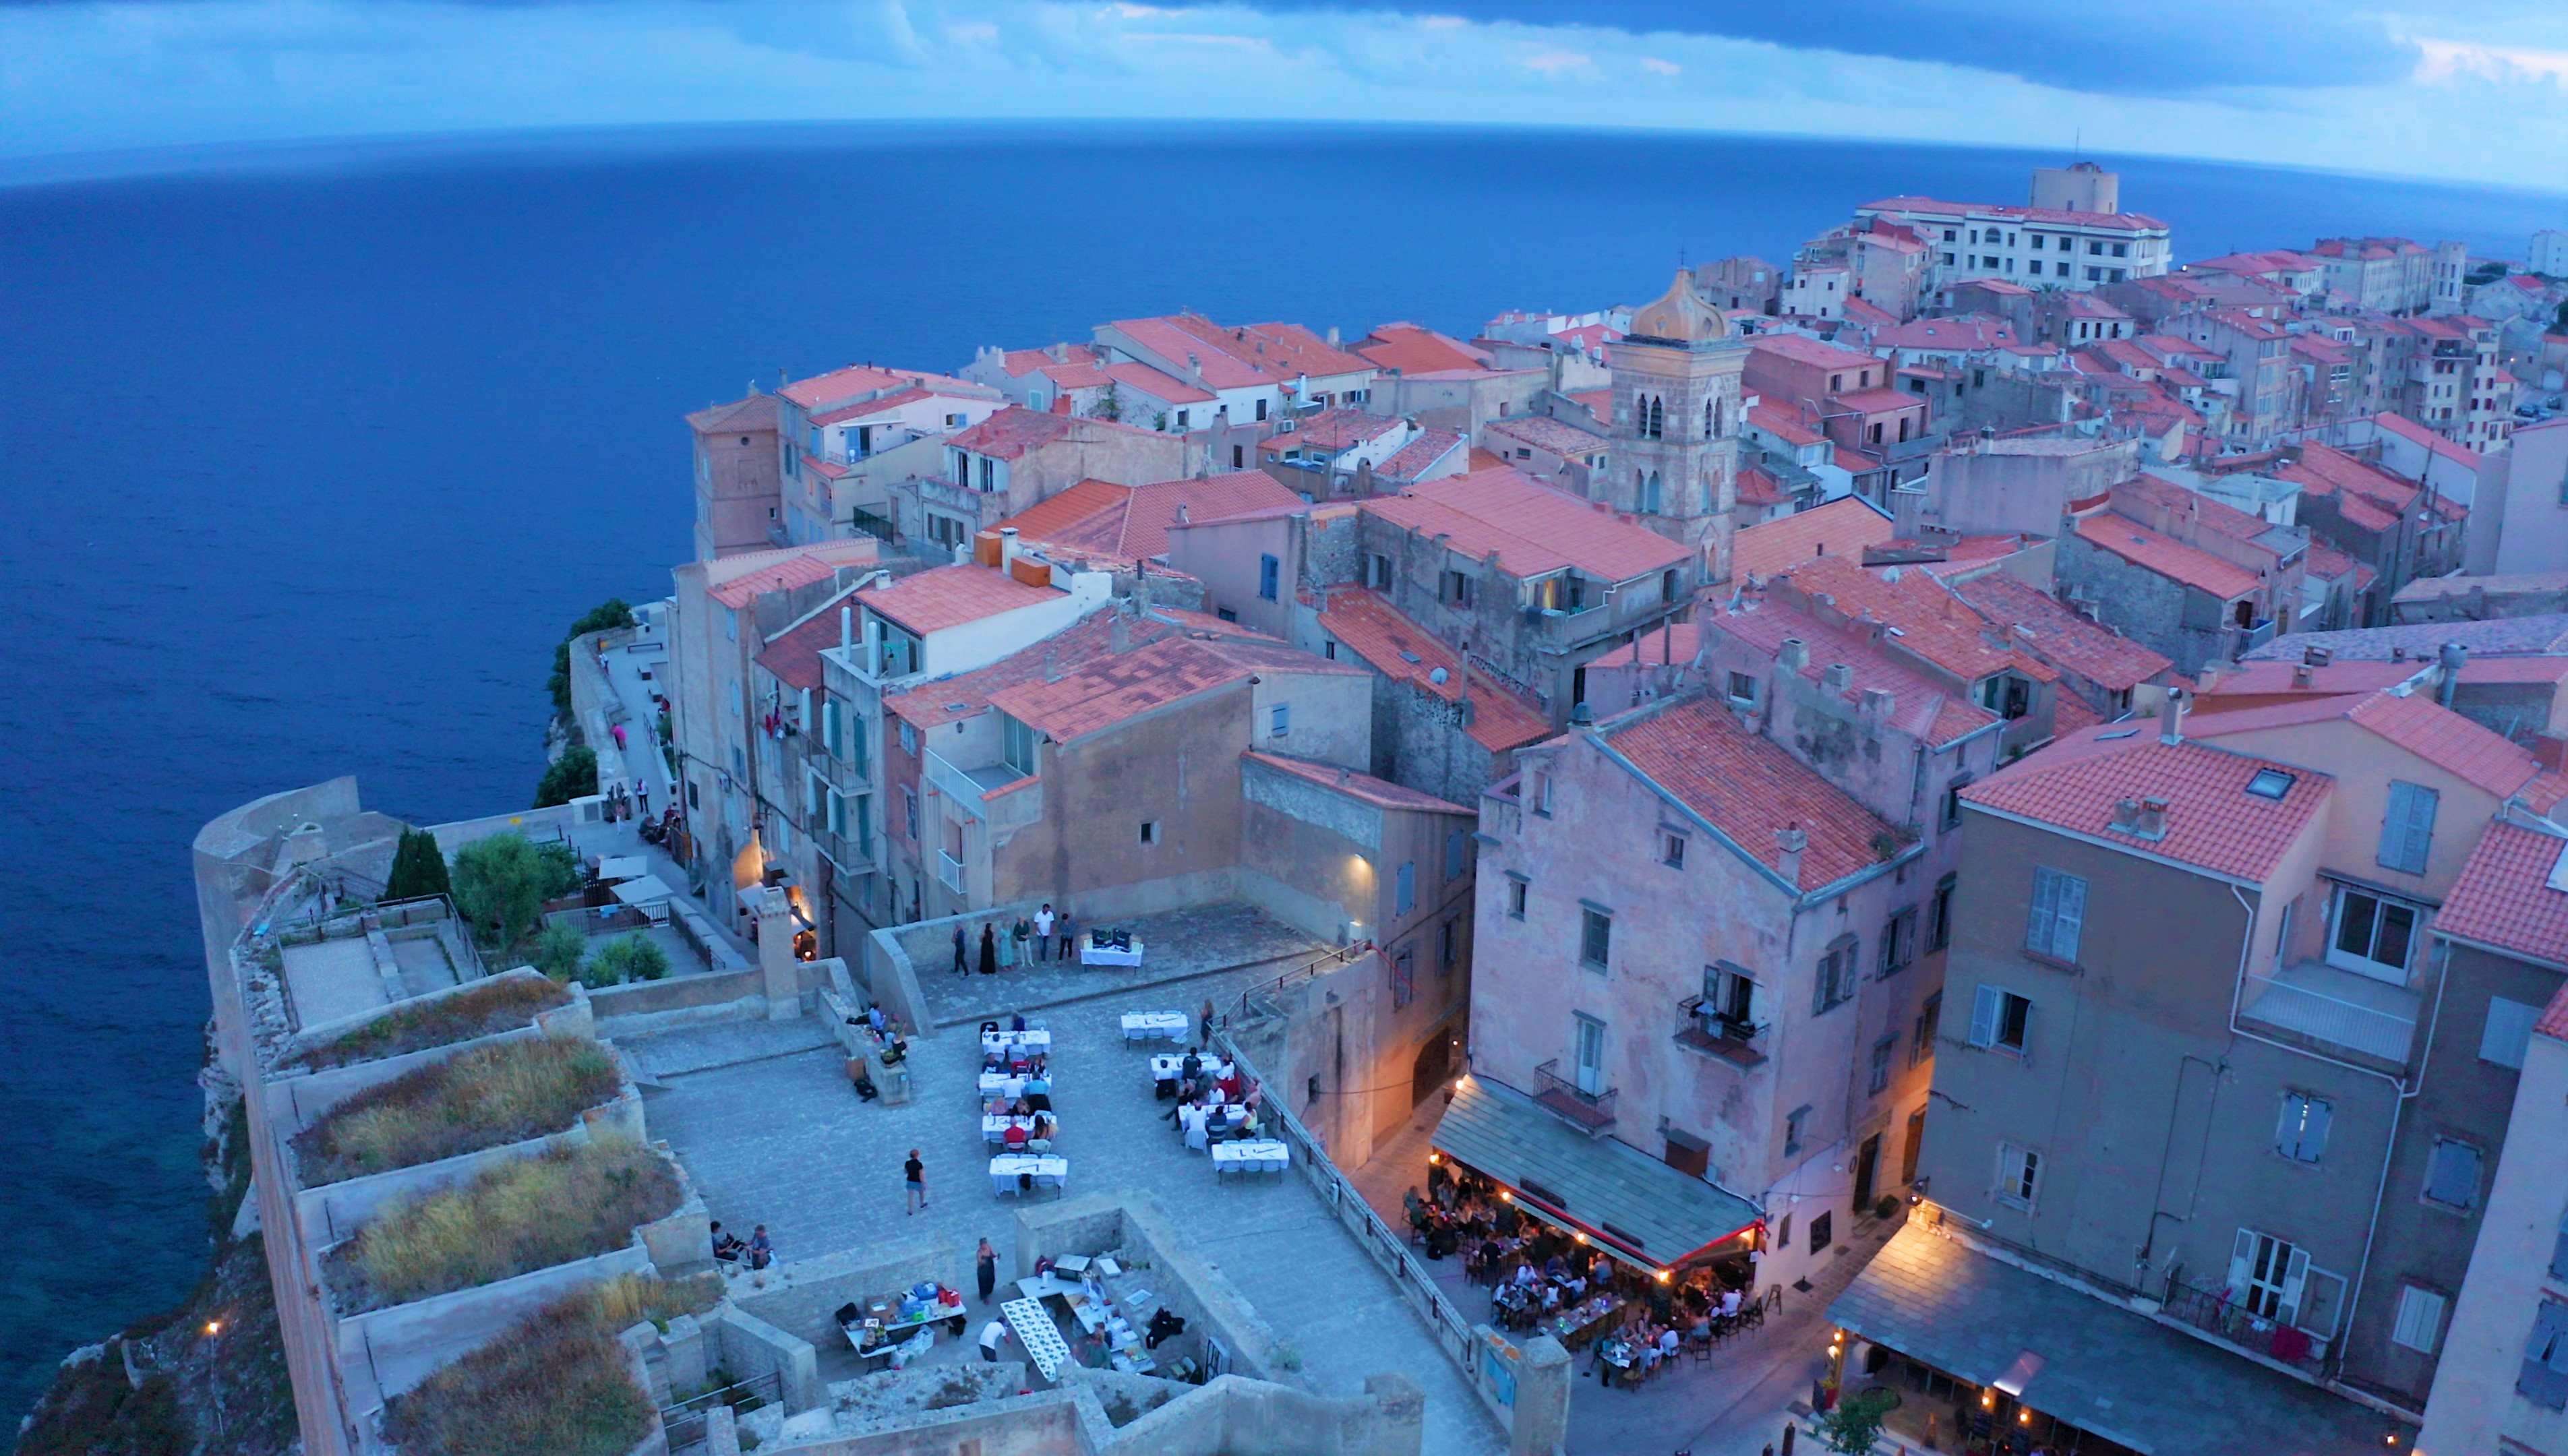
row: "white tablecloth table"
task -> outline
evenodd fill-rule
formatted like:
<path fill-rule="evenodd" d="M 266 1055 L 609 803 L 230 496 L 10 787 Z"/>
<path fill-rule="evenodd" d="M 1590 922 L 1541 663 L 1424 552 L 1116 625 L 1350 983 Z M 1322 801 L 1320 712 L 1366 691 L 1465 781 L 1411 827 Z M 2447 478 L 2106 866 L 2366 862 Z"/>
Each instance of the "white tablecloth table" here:
<path fill-rule="evenodd" d="M 1052 1033 L 1047 1029 L 1030 1029 L 1022 1031 L 983 1032 L 981 1039 L 984 1053 L 1004 1053 L 1013 1046 L 1023 1046 L 1032 1051 L 1049 1051 L 1052 1043 Z"/>
<path fill-rule="evenodd" d="M 1150 1064 L 1154 1081 L 1177 1079 L 1182 1073 L 1183 1053 L 1159 1053 L 1151 1056 Z M 1217 1081 L 1227 1078 L 1232 1072 L 1231 1063 L 1200 1057 L 1199 1076 L 1208 1074 L 1211 1080 Z"/>
<path fill-rule="evenodd" d="M 994 1193 L 1013 1194 L 1019 1191 L 1020 1174 L 1032 1174 L 1037 1186 L 1059 1190 L 1065 1187 L 1068 1173 L 1068 1159 L 1058 1155 L 1003 1154 L 990 1158 L 989 1169 Z"/>
<path fill-rule="evenodd" d="M 1006 1130 L 1011 1126 L 1025 1127 L 1031 1136 L 1037 1118 L 1031 1115 L 1011 1115 L 985 1114 L 982 1118 L 982 1127 L 985 1143 L 995 1145 L 1003 1142 Z M 1058 1121 L 1054 1118 L 1054 1136 L 1058 1137 Z"/>
<path fill-rule="evenodd" d="M 1213 1145 L 1211 1149 L 1212 1161 L 1217 1177 L 1224 1172 L 1282 1172 L 1289 1164 L 1289 1147 L 1281 1141 L 1232 1141 Z"/>
<path fill-rule="evenodd" d="M 1083 935 L 1079 943 L 1082 965 L 1132 968 L 1142 965 L 1144 946 L 1142 942 L 1134 941 L 1128 950 L 1119 950 L 1094 944 L 1091 936 Z"/>
<path fill-rule="evenodd" d="M 1124 1013 L 1121 1018 L 1122 1031 L 1126 1040 L 1161 1038 L 1182 1042 L 1186 1040 L 1191 1021 L 1186 1014 L 1178 1012 Z"/>
<path fill-rule="evenodd" d="M 979 1078 L 979 1094 L 984 1098 L 1002 1095 L 1013 1097 L 1023 1095 L 1028 1078 L 993 1072 L 983 1072 Z"/>

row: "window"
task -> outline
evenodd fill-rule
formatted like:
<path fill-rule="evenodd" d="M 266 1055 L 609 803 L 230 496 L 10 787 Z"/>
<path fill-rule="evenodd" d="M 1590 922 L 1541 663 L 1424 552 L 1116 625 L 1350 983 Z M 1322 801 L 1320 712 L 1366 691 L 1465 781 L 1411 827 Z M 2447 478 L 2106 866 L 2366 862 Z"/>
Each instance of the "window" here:
<path fill-rule="evenodd" d="M 1393 586 L 1393 571 L 1391 558 L 1387 555 L 1376 553 L 1368 557 L 1368 583 L 1373 589 L 1388 592 Z"/>
<path fill-rule="evenodd" d="M 1277 704 L 1270 709 L 1270 737 L 1280 737 L 1289 735 L 1290 727 L 1289 704 Z"/>
<path fill-rule="evenodd" d="M 1728 693 L 1732 701 L 1744 704 L 1753 704 L 1756 696 L 1756 681 L 1751 675 L 1733 671 L 1728 676 Z"/>
<path fill-rule="evenodd" d="M 2339 887 L 2336 930 L 2327 959 L 2331 965 L 2403 986 L 2407 979 L 2407 963 L 2415 938 L 2417 914 L 2413 906 L 2346 887 Z"/>
<path fill-rule="evenodd" d="M 2127 244 L 2116 242 L 2111 245 L 2111 255 L 2115 257 L 2126 257 L 2128 253 Z"/>
<path fill-rule="evenodd" d="M 2079 958 L 2087 881 L 2042 866 L 2036 866 L 2029 905 L 2025 945 L 2030 952 L 2064 963 L 2075 964 Z"/>
<path fill-rule="evenodd" d="M 2382 866 L 2413 875 L 2424 873 L 2438 801 L 2436 790 L 2394 779 L 2391 786 L 2377 859 Z"/>
<path fill-rule="evenodd" d="M 2332 1117 L 2332 1105 L 2329 1101 L 2302 1093 L 2288 1091 L 2283 1094 L 2276 1132 L 2277 1149 L 2285 1157 L 2301 1162 L 2318 1163 L 2324 1152 Z"/>
<path fill-rule="evenodd" d="M 1808 1246 L 1811 1254 L 1815 1255 L 1827 1249 L 1832 1241 L 1832 1211 L 1817 1213 L 1808 1223 Z"/>
<path fill-rule="evenodd" d="M 1989 1048 L 2003 1048 L 2021 1053 L 2026 1049 L 2032 1004 L 2029 999 L 1995 987 L 1983 985 L 1976 990 L 1970 1038 L 1971 1045 Z"/>
<path fill-rule="evenodd" d="M 1773 1246 L 1778 1249 L 1791 1247 L 1792 1216 L 1786 1212 L 1777 1222 Z"/>
<path fill-rule="evenodd" d="M 1886 923 L 1881 943 L 1878 979 L 1886 979 L 1904 970 L 1914 959 L 1918 911 L 1913 905 L 1895 912 Z"/>
<path fill-rule="evenodd" d="M 1611 914 L 1591 906 L 1582 908 L 1581 963 L 1592 969 L 1605 970 L 1609 962 L 1611 931 Z"/>
<path fill-rule="evenodd" d="M 1730 963 L 1724 962 L 1705 968 L 1705 993 L 1700 1012 L 1725 1023 L 1728 1029 L 1743 1035 L 1755 1027 L 1756 982 L 1748 972 Z"/>
<path fill-rule="evenodd" d="M 1910 1062 L 1912 1066 L 1931 1058 L 1939 1027 L 1942 997 L 1940 991 L 1929 995 L 1913 1025 L 1910 1049 Z"/>
<path fill-rule="evenodd" d="M 1472 605 L 1474 581 L 1467 573 L 1449 569 L 1443 572 L 1440 595 L 1441 599 L 1454 606 L 1466 608 Z"/>
<path fill-rule="evenodd" d="M 1002 712 L 997 715 L 1002 732 L 1002 762 L 1022 777 L 1036 774 L 1038 733 L 1031 726 Z"/>
<path fill-rule="evenodd" d="M 1231 447 L 1232 457 L 1232 470 L 1241 470 L 1245 464 L 1245 451 L 1242 445 L 1235 444 Z"/>
<path fill-rule="evenodd" d="M 1414 910 L 1416 903 L 1416 861 L 1405 861 L 1399 867 L 1396 874 L 1395 915 L 1406 916 Z"/>
<path fill-rule="evenodd" d="M 1603 1044 L 1606 1030 L 1604 1022 L 1581 1014 L 1574 1016 L 1574 1056 L 1575 1084 L 1580 1091 L 1593 1095 L 1604 1091 Z"/>
<path fill-rule="evenodd" d="M 1260 423 L 1268 419 L 1269 401 L 1261 397 L 1254 402 L 1254 419 Z"/>
<path fill-rule="evenodd" d="M 1406 1008 L 1414 998 L 1414 958 L 1412 950 L 1404 949 L 1394 958 L 1392 966 L 1392 999 L 1395 1010 Z"/>
<path fill-rule="evenodd" d="M 1823 1014 L 1851 998 L 1856 983 L 1858 940 L 1851 935 L 1841 937 L 1828 949 L 1819 962 L 1814 990 L 1812 1012 L 1814 1016 Z"/>
<path fill-rule="evenodd" d="M 2534 1403 L 2553 1410 L 2568 1408 L 2568 1304 L 2546 1299 L 2537 1310 L 2515 1389 Z"/>
<path fill-rule="evenodd" d="M 1280 578 L 1280 559 L 1272 554 L 1261 554 L 1259 569 L 1259 597 L 1267 601 L 1278 601 Z"/>
<path fill-rule="evenodd" d="M 1797 1155 L 1803 1149 L 1807 1120 L 1812 1110 L 1810 1106 L 1804 1105 L 1787 1114 L 1786 1125 L 1785 1156 Z"/>
<path fill-rule="evenodd" d="M 1448 975 L 1458 964 L 1459 927 L 1461 922 L 1457 919 L 1446 919 L 1440 925 L 1438 972 L 1440 977 Z"/>
<path fill-rule="evenodd" d="M 2252 777 L 2246 787 L 2247 793 L 2280 802 L 2287 796 L 2296 779 L 2296 775 L 2277 769 L 2262 769 Z M 2242 611 L 2247 610 L 2246 604 L 2241 603 Z"/>
<path fill-rule="evenodd" d="M 2395 1343 L 2427 1354 L 2433 1353 L 2437 1343 L 2446 1303 L 2442 1295 L 2414 1285 L 2403 1285 L 2400 1303 L 2397 1310 L 2392 1338 Z"/>
<path fill-rule="evenodd" d="M 1138 828 L 1138 842 L 1143 845 L 1154 845 L 1159 842 L 1159 827 L 1156 821 L 1140 821 Z"/>
<path fill-rule="evenodd" d="M 920 822 L 919 801 L 915 790 L 904 785 L 901 789 L 905 833 L 914 841 L 920 836 Z"/>
<path fill-rule="evenodd" d="M 1444 848 L 1444 880 L 1448 883 L 1461 877 L 1468 870 L 1467 836 L 1461 828 L 1454 828 L 1447 831 Z"/>
<path fill-rule="evenodd" d="M 1957 874 L 1948 873 L 1938 880 L 1929 907 L 1928 951 L 1935 952 L 1946 950 L 1951 942 L 1953 902 L 1957 886 Z"/>
<path fill-rule="evenodd" d="M 2001 1142 L 1998 1151 L 1997 1185 L 1993 1193 L 2000 1203 L 2022 1210 L 2032 1210 L 2036 1200 L 2042 1168 L 2042 1155 L 2039 1151 L 2008 1142 Z"/>
<path fill-rule="evenodd" d="M 2537 1006 L 2491 997 L 2478 1052 L 2480 1059 L 2519 1070 L 2523 1066 L 2533 1025 L 2542 1009 Z"/>
<path fill-rule="evenodd" d="M 2088 255 L 2101 256 L 2103 251 L 2103 244 L 2099 241 L 2090 240 L 2087 245 Z"/>
<path fill-rule="evenodd" d="M 1176 412 L 1175 419 L 1176 430 L 1183 431 L 1190 429 L 1190 412 L 1185 409 L 1180 409 Z"/>
<path fill-rule="evenodd" d="M 1682 869 L 1685 863 L 1687 844 L 1686 836 L 1662 830 L 1660 837 L 1660 862 L 1667 867 Z"/>
<path fill-rule="evenodd" d="M 1217 619 L 1226 623 L 1235 623 L 1239 620 L 1236 611 L 1228 607 L 1216 607 L 1216 614 Z M 1332 650 L 1335 644 L 1331 644 Z M 1334 657 L 1334 651 L 1330 656 Z"/>
<path fill-rule="evenodd" d="M 1886 1090 L 1890 1080 L 1893 1056 L 1899 1039 L 1893 1035 L 1880 1038 L 1871 1049 L 1869 1063 L 1868 1092 L 1876 1095 Z"/>
<path fill-rule="evenodd" d="M 2456 1210 L 2467 1210 L 2475 1207 L 2478 1198 L 2482 1157 L 2480 1149 L 2473 1145 L 2449 1138 L 2436 1138 L 2430 1154 L 2423 1192 L 2425 1200 Z"/>
<path fill-rule="evenodd" d="M 1506 877 L 1507 914 L 1510 919 L 1521 921 L 1525 919 L 1530 881 L 1519 875 L 1510 872 Z"/>
<path fill-rule="evenodd" d="M 2278 1238 L 2242 1228 L 2235 1237 L 2228 1283 L 2229 1294 L 2254 1317 L 2288 1324 L 2296 1322 L 2309 1269 L 2309 1254 Z"/>
<path fill-rule="evenodd" d="M 904 720 L 900 725 L 899 739 L 903 752 L 912 754 L 916 753 L 918 746 L 916 728 L 910 723 Z"/>

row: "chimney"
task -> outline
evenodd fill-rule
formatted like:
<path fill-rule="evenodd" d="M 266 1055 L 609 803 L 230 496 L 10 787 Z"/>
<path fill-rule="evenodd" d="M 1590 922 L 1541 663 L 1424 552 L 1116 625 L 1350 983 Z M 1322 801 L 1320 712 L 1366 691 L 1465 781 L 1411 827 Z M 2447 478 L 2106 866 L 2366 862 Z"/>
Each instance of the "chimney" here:
<path fill-rule="evenodd" d="M 2465 667 L 2467 659 L 2467 648 L 2458 642 L 2447 642 L 2439 649 L 2440 681 L 2437 692 L 2437 702 L 2447 710 L 2453 706 L 2459 672 Z"/>
<path fill-rule="evenodd" d="M 1865 724 L 1878 728 L 1887 724 L 1895 706 L 1895 695 L 1885 689 L 1864 689 L 1861 701 L 1861 713 Z"/>
<path fill-rule="evenodd" d="M 2145 796 L 2136 798 L 2125 797 L 2116 803 L 2109 826 L 2114 831 L 2146 839 L 2156 840 L 2164 838 L 2169 800 L 2159 796 Z"/>
<path fill-rule="evenodd" d="M 1851 666 L 1839 663 L 1828 665 L 1822 672 L 1822 684 L 1827 691 L 1834 694 L 1842 694 L 1852 691 Z"/>
<path fill-rule="evenodd" d="M 2395 663 L 2405 662 L 2407 658 L 2407 652 L 2405 647 L 2400 645 L 2394 645 L 2391 651 L 2391 661 Z"/>
<path fill-rule="evenodd" d="M 2306 648 L 2304 654 L 2304 664 L 2314 668 L 2324 668 L 2330 665 L 2332 660 L 2332 650 L 2325 647 L 2313 645 Z"/>
<path fill-rule="evenodd" d="M 839 647 L 842 651 L 852 646 L 852 604 L 842 604 L 840 615 Z"/>
<path fill-rule="evenodd" d="M 1048 643 L 1045 649 L 1043 659 L 1043 681 L 1048 684 L 1059 682 L 1061 677 L 1057 648 Z"/>
<path fill-rule="evenodd" d="M 2159 741 L 2164 744 L 2173 745 L 2183 742 L 2181 730 L 2182 707 L 2180 694 L 2175 689 L 2168 689 L 2163 697 L 2159 714 L 2160 722 Z"/>
<path fill-rule="evenodd" d="M 1131 646 L 1128 616 L 1124 610 L 1116 610 L 1110 614 L 1110 652 L 1119 656 L 1127 653 Z"/>
<path fill-rule="evenodd" d="M 1774 834 L 1779 857 L 1775 868 L 1782 878 L 1795 887 L 1799 884 L 1802 858 L 1807 842 L 1807 834 L 1798 827 L 1796 820 Z"/>
<path fill-rule="evenodd" d="M 1177 503 L 1175 511 L 1175 524 L 1184 525 L 1190 523 L 1190 509 L 1188 503 L 1182 501 Z"/>
<path fill-rule="evenodd" d="M 2293 667 L 2292 682 L 2294 689 L 2305 690 L 2313 686 L 2313 669 L 2305 663 Z"/>
<path fill-rule="evenodd" d="M 1779 646 L 1776 657 L 1776 667 L 1780 671 L 1798 675 L 1805 667 L 1808 659 L 1806 643 L 1799 638 L 1785 638 Z"/>
<path fill-rule="evenodd" d="M 1570 719 L 1570 726 L 1592 728 L 1595 721 L 1592 706 L 1585 701 L 1581 701 L 1572 708 Z"/>
<path fill-rule="evenodd" d="M 866 671 L 869 677 L 878 678 L 883 674 L 883 635 L 880 620 L 869 617 L 865 625 Z"/>
<path fill-rule="evenodd" d="M 1333 349 L 1340 347 L 1341 337 L 1339 328 L 1333 324 L 1326 330 L 1325 339 L 1327 345 Z"/>
<path fill-rule="evenodd" d="M 2533 736 L 2528 746 L 2539 764 L 2546 770 L 2553 773 L 2568 773 L 2568 735 L 2553 733 L 2540 733 Z"/>
<path fill-rule="evenodd" d="M 1011 526 L 999 528 L 1000 561 L 999 565 L 1004 572 L 1012 568 L 1019 549 L 1019 528 Z"/>

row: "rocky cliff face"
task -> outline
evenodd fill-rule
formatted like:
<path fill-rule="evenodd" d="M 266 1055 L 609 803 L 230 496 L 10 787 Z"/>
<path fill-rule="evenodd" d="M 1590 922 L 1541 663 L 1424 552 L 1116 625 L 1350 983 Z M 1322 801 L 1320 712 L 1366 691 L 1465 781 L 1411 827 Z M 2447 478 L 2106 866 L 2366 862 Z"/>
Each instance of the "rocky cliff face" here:
<path fill-rule="evenodd" d="M 209 1062 L 204 1076 L 207 1135 L 203 1155 L 209 1183 L 210 1260 L 206 1275 L 182 1305 L 67 1356 L 51 1385 L 19 1427 L 18 1456 L 279 1456 L 301 1449 L 292 1396 L 278 1333 L 262 1239 L 252 1218 L 242 1227 L 249 1181 L 249 1162 L 238 1092 Z"/>

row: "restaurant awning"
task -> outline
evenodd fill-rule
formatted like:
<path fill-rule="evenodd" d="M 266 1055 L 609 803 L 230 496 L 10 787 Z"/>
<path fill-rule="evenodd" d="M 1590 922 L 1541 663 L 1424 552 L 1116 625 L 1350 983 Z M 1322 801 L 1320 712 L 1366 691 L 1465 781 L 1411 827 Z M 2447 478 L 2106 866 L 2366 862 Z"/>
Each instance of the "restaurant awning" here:
<path fill-rule="evenodd" d="M 2383 1451 L 2387 1419 L 2372 1410 L 2234 1354 L 2120 1306 L 1990 1256 L 1914 1221 L 1899 1231 L 1829 1309 L 1829 1320 L 1855 1334 L 1971 1383 L 2005 1389 L 2029 1408 L 2143 1453 L 2256 1452 L 2263 1456 L 2345 1456 Z"/>
<path fill-rule="evenodd" d="M 1610 1252 L 1659 1270 L 1673 1269 L 1689 1258 L 1758 1224 L 1763 1214 L 1754 1204 L 1613 1139 L 1593 1137 L 1540 1107 L 1529 1096 L 1480 1075 L 1462 1076 L 1431 1140 L 1437 1150 L 1500 1183 L 1527 1209 L 1587 1233 Z"/>

